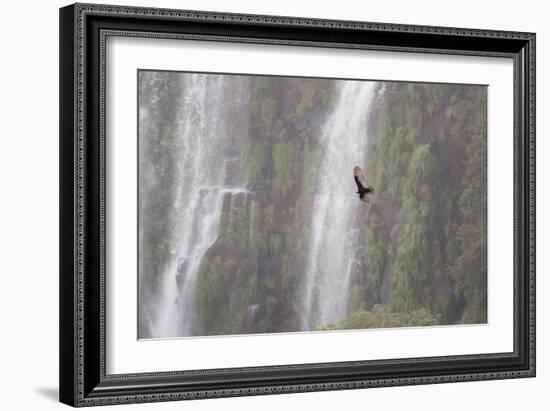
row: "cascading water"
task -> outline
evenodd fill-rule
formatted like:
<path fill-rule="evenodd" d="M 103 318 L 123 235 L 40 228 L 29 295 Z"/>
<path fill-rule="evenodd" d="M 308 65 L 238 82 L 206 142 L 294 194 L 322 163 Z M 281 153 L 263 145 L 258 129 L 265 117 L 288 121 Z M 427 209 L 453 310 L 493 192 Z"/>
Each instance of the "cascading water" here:
<path fill-rule="evenodd" d="M 339 85 L 339 95 L 335 108 L 323 126 L 320 143 L 324 150 L 313 200 L 309 249 L 303 286 L 302 330 L 311 330 L 319 323 L 332 323 L 342 320 L 347 313 L 350 289 L 350 279 L 354 263 L 360 264 L 357 254 L 361 247 L 357 222 L 360 208 L 367 206 L 352 194 L 357 190 L 353 178 L 353 169 L 354 165 L 365 166 L 367 143 L 367 118 L 371 102 L 374 96 L 375 82 L 353 81 L 342 81 Z"/>
<path fill-rule="evenodd" d="M 234 110 L 245 112 L 246 96 L 236 95 L 240 89 L 238 82 L 246 79 L 219 75 L 190 74 L 186 73 L 179 78 L 182 94 L 177 101 L 175 132 L 179 143 L 178 161 L 176 169 L 177 181 L 174 204 L 175 214 L 172 230 L 175 244 L 171 259 L 165 265 L 150 328 L 153 337 L 193 336 L 194 311 L 193 306 L 197 276 L 202 259 L 217 238 L 224 196 L 246 191 L 243 181 L 235 173 L 231 165 L 239 154 L 239 144 L 247 138 L 247 125 L 242 116 L 235 122 Z M 234 82 L 229 88 L 227 82 Z"/>

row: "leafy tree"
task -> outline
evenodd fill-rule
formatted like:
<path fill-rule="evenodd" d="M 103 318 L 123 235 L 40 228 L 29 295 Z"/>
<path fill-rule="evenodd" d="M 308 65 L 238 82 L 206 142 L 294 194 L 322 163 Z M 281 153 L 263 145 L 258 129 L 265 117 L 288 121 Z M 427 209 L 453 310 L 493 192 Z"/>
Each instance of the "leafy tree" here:
<path fill-rule="evenodd" d="M 370 310 L 358 310 L 342 321 L 335 324 L 320 324 L 316 326 L 316 330 L 347 329 L 361 329 L 384 328 L 422 326 L 439 325 L 439 319 L 431 314 L 428 310 L 422 309 L 398 312 L 392 311 L 387 305 L 377 304 Z"/>

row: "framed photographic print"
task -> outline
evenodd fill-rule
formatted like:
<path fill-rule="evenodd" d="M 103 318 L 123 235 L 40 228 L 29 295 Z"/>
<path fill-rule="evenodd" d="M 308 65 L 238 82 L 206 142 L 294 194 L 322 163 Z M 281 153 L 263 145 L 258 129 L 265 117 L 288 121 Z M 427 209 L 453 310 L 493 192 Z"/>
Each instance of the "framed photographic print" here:
<path fill-rule="evenodd" d="M 84 4 L 76 4 L 60 9 L 60 234 L 60 401 L 80 406 L 527 377 L 535 376 L 535 34 L 528 33 Z"/>

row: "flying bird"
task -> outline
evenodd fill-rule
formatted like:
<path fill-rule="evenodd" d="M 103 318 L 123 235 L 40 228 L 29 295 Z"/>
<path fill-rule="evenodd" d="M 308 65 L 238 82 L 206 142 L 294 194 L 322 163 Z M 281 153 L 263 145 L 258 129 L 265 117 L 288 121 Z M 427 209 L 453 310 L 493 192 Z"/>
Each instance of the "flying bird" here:
<path fill-rule="evenodd" d="M 359 196 L 360 200 L 366 203 L 369 203 L 369 194 L 374 194 L 374 188 L 370 186 L 364 186 L 366 185 L 363 173 L 359 166 L 355 166 L 353 171 L 354 175 L 354 179 L 357 185 L 358 190 L 357 193 Z"/>

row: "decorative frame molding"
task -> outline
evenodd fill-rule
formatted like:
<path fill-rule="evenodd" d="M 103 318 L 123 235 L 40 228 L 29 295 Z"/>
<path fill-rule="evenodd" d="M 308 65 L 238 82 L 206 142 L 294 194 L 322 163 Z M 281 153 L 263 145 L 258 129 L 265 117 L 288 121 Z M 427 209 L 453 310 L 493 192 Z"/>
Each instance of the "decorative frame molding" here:
<path fill-rule="evenodd" d="M 528 377 L 535 376 L 535 34 L 531 33 L 271 16 L 85 4 L 76 4 L 60 9 L 60 187 L 60 401 L 75 406 L 85 406 L 312 391 Z M 115 36 L 147 37 L 344 48 L 514 58 L 514 352 L 480 355 L 240 368 L 209 370 L 107 375 L 105 368 L 105 57 L 106 37 Z M 340 41 L 325 41 L 329 34 Z M 154 24 L 155 31 L 147 30 Z"/>

